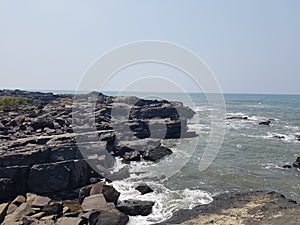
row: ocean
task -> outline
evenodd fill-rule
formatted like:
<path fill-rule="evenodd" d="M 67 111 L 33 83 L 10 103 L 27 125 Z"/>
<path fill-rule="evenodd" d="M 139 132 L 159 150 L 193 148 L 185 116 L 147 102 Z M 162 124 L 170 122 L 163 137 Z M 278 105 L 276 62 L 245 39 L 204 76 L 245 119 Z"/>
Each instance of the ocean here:
<path fill-rule="evenodd" d="M 113 185 L 121 192 L 120 200 L 131 199 L 151 200 L 156 202 L 153 209 L 153 213 L 145 217 L 141 216 L 131 217 L 129 224 L 152 224 L 169 218 L 175 210 L 186 208 L 191 208 L 200 204 L 207 204 L 213 201 L 213 196 L 231 191 L 270 190 L 279 192 L 289 198 L 300 201 L 300 171 L 295 169 L 283 169 L 282 165 L 291 164 L 300 154 L 300 141 L 296 139 L 296 135 L 300 135 L 300 95 L 267 95 L 245 94 L 225 94 L 226 112 L 226 117 L 247 117 L 247 119 L 226 119 L 226 131 L 222 145 L 215 159 L 205 171 L 199 171 L 198 166 L 209 137 L 211 125 L 210 116 L 213 110 L 208 103 L 204 94 L 198 94 L 192 93 L 187 95 L 183 94 L 125 93 L 127 95 L 135 95 L 152 98 L 156 97 L 174 100 L 182 101 L 194 109 L 197 113 L 194 118 L 188 122 L 188 127 L 199 135 L 198 143 L 189 161 L 178 173 L 167 179 L 145 180 L 153 188 L 154 192 L 142 196 L 134 189 L 134 185 L 146 179 L 133 174 L 127 180 L 114 181 Z M 179 156 L 184 155 L 189 148 L 193 148 L 193 138 L 180 140 L 183 144 L 179 149 L 177 146 L 178 140 L 167 140 L 162 142 Z M 137 171 L 141 168 L 147 166 L 147 162 L 131 163 L 132 170 Z M 260 125 L 259 122 L 271 120 L 270 125 Z M 116 95 L 116 92 L 104 92 L 109 95 Z M 120 169 L 123 164 L 119 163 L 115 166 Z M 66 93 L 61 90 L 56 93 Z"/>

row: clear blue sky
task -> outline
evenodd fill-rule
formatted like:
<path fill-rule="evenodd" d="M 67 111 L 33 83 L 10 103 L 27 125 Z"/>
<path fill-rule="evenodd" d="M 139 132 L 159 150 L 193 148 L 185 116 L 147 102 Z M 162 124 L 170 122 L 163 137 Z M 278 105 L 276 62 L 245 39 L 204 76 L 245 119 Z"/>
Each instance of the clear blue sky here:
<path fill-rule="evenodd" d="M 116 46 L 135 41 L 146 40 L 162 40 L 177 43 L 186 47 L 198 54 L 210 67 L 214 72 L 224 92 L 235 93 L 295 93 L 300 94 L 300 1 L 294 0 L 218 0 L 209 0 L 205 1 L 197 0 L 132 0 L 80 1 L 72 0 L 68 1 L 58 0 L 32 1 L 0 0 L 0 76 L 1 80 L 0 88 L 45 89 L 75 89 L 86 68 L 98 57 Z M 117 85 L 111 89 L 119 89 Z M 189 91 L 194 91 L 192 86 Z"/>

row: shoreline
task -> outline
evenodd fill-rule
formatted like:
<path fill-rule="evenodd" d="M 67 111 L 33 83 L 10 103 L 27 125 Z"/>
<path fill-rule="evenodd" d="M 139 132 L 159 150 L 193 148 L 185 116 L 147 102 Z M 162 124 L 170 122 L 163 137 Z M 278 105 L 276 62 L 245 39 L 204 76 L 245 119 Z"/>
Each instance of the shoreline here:
<path fill-rule="evenodd" d="M 58 224 L 62 221 L 71 221 L 75 224 L 97 224 L 90 221 L 95 218 L 103 224 L 116 225 L 126 224 L 130 216 L 151 214 L 154 201 L 140 201 L 138 197 L 127 202 L 119 200 L 120 193 L 111 184 L 111 180 L 118 179 L 123 179 L 129 176 L 126 168 L 110 176 L 106 173 L 99 175 L 99 165 L 111 170 L 116 160 L 116 156 L 120 158 L 125 165 L 141 161 L 156 163 L 174 154 L 171 150 L 161 144 L 159 136 L 150 139 L 149 123 L 153 122 L 157 125 L 167 125 L 166 139 L 179 139 L 184 134 L 186 138 L 194 137 L 195 133 L 189 131 L 186 121 L 196 113 L 189 108 L 184 106 L 179 102 L 173 102 L 149 100 L 143 100 L 133 96 L 119 97 L 106 96 L 100 93 L 93 93 L 82 95 L 80 101 L 84 104 L 90 98 L 96 97 L 100 103 L 96 107 L 97 115 L 96 119 L 97 131 L 91 131 L 87 125 L 91 125 L 83 116 L 79 117 L 82 123 L 77 128 L 80 143 L 76 143 L 72 118 L 72 101 L 74 96 L 70 94 L 58 94 L 22 91 L 18 90 L 5 90 L 0 92 L 0 97 L 7 96 L 28 98 L 28 103 L 15 109 L 0 111 L 0 223 L 7 224 L 17 224 L 24 219 L 30 224 L 40 224 L 43 218 L 51 224 Z M 299 205 L 274 192 L 259 191 L 243 193 L 232 192 L 215 196 L 212 203 L 198 206 L 190 210 L 180 210 L 174 213 L 172 217 L 158 225 L 177 224 L 187 225 L 192 224 L 254 224 L 260 222 L 267 224 L 291 224 L 299 218 L 295 215 L 299 212 Z M 118 121 L 118 125 L 130 125 L 130 130 L 139 140 L 132 140 L 126 132 L 120 134 L 126 141 L 121 145 L 116 140 L 116 134 L 112 127 L 109 115 L 111 111 L 114 100 L 121 111 L 129 107 L 133 101 L 135 105 L 131 117 L 132 121 Z M 141 184 L 140 196 L 154 191 L 146 184 Z M 103 152 L 89 147 L 100 141 Z M 299 168 L 300 157 L 293 165 L 286 165 L 286 168 Z M 175 109 L 178 108 L 184 112 L 184 117 L 180 118 Z M 84 158 L 80 148 L 86 149 L 87 153 Z M 289 222 L 284 215 L 289 215 L 293 220 Z M 162 118 L 150 121 L 158 115 Z M 104 223 L 101 213 L 106 215 Z M 101 204 L 102 208 L 94 205 Z"/>

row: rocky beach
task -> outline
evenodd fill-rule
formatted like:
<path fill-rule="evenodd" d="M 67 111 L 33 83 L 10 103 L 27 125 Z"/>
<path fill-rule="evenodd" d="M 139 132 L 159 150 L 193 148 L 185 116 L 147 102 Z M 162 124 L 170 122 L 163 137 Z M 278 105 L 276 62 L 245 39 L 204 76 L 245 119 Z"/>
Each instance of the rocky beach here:
<path fill-rule="evenodd" d="M 193 138 L 198 134 L 188 129 L 187 121 L 195 115 L 194 111 L 180 102 L 169 102 L 165 100 L 144 100 L 133 96 L 117 97 L 109 96 L 95 92 L 76 96 L 78 104 L 75 111 L 73 106 L 74 95 L 33 92 L 14 90 L 1 90 L 0 98 L 24 99 L 19 103 L 2 105 L 0 116 L 0 223 L 5 225 L 50 224 L 81 225 L 85 224 L 98 225 L 118 225 L 127 224 L 130 216 L 146 216 L 151 214 L 155 201 L 145 201 L 138 198 L 121 201 L 119 197 L 121 193 L 117 190 L 112 181 L 127 178 L 129 171 L 125 166 L 120 170 L 115 170 L 116 163 L 127 165 L 134 162 L 147 161 L 157 163 L 164 160 L 173 154 L 172 150 L 162 143 L 160 139 L 168 139 Z M 258 191 L 245 193 L 233 192 L 216 196 L 211 204 L 197 206 L 191 210 L 179 210 L 169 219 L 161 224 L 300 224 L 298 204 L 275 192 Z M 156 191 L 146 183 L 142 182 L 132 187 L 139 192 L 141 196 Z M 91 100 L 95 102 L 92 120 L 86 116 L 86 107 Z M 300 158 L 290 166 L 284 166 L 299 168 Z M 118 120 L 112 121 L 112 111 L 118 116 Z M 92 123 L 94 129 L 89 128 Z M 77 121 L 74 123 L 74 115 Z M 238 118 L 227 118 L 230 120 Z"/>

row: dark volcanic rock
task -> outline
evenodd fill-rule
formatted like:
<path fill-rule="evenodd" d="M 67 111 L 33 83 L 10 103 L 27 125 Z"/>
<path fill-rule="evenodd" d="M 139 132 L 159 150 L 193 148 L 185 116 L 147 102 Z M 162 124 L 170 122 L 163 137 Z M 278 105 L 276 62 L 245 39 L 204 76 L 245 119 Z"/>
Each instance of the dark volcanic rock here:
<path fill-rule="evenodd" d="M 173 152 L 169 149 L 165 147 L 161 146 L 159 146 L 153 149 L 149 150 L 148 150 L 142 153 L 144 159 L 146 160 L 153 161 L 157 161 L 161 159 L 166 156 L 171 155 Z"/>
<path fill-rule="evenodd" d="M 231 119 L 240 120 L 246 120 L 249 118 L 246 116 L 233 116 L 231 117 L 227 117 L 227 120 L 233 120 Z"/>
<path fill-rule="evenodd" d="M 89 216 L 89 224 L 92 225 L 126 225 L 129 220 L 129 217 L 125 214 L 115 209 L 111 209 L 113 210 L 105 211 L 96 211 L 92 212 Z"/>
<path fill-rule="evenodd" d="M 270 125 L 271 123 L 271 121 L 269 120 L 267 121 L 263 121 L 259 122 L 259 125 Z"/>
<path fill-rule="evenodd" d="M 153 192 L 153 191 L 147 184 L 143 183 L 142 183 L 138 185 L 135 189 L 139 191 L 142 195 Z"/>
<path fill-rule="evenodd" d="M 154 202 L 150 201 L 129 200 L 128 200 L 125 200 L 125 201 L 118 205 L 117 204 L 117 209 L 123 212 L 128 215 L 132 216 L 136 216 L 139 215 L 146 216 L 152 213 L 152 207 L 154 204 Z"/>

